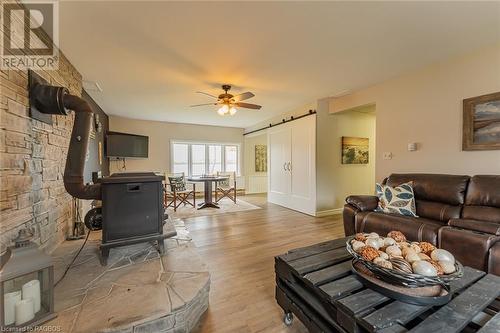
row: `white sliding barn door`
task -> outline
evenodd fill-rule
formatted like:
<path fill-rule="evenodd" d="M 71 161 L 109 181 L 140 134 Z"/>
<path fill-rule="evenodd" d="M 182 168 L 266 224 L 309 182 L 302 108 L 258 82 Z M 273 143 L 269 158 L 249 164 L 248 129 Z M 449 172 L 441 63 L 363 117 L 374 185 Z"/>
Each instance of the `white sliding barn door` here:
<path fill-rule="evenodd" d="M 269 148 L 268 165 L 268 182 L 269 186 L 268 191 L 268 199 L 270 202 L 286 206 L 288 203 L 290 191 L 291 183 L 290 179 L 292 175 L 287 170 L 288 163 L 290 162 L 291 154 L 290 143 L 291 145 L 291 129 L 286 126 L 280 126 L 274 129 L 270 129 L 268 133 L 268 144 Z"/>
<path fill-rule="evenodd" d="M 277 204 L 302 212 L 312 215 L 315 215 L 316 205 L 316 172 L 315 168 L 316 116 L 307 116 L 307 117 L 284 124 L 268 130 L 268 201 Z"/>
<path fill-rule="evenodd" d="M 292 122 L 291 151 L 291 175 L 290 208 L 315 216 L 316 208 L 316 180 L 315 155 L 316 127 L 315 116 L 309 116 L 297 121 Z"/>

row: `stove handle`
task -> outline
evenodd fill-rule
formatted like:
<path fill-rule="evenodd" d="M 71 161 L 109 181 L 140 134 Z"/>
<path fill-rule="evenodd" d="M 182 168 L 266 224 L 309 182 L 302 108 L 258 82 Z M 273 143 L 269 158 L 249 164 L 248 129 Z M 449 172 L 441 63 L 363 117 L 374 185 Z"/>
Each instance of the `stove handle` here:
<path fill-rule="evenodd" d="M 141 184 L 135 183 L 130 183 L 132 184 L 127 184 L 127 192 L 140 192 L 141 190 Z"/>

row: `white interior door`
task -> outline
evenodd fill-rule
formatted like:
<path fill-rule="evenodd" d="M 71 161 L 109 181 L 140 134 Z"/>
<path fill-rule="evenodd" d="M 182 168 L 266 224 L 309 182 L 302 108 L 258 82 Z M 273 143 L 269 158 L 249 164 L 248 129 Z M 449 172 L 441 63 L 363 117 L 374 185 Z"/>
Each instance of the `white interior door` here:
<path fill-rule="evenodd" d="M 291 174 L 288 170 L 288 163 L 290 162 L 291 154 L 291 127 L 283 125 L 275 129 L 269 129 L 268 134 L 268 201 L 270 202 L 286 206 L 289 206 L 289 198 L 291 183 Z"/>
<path fill-rule="evenodd" d="M 308 116 L 292 123 L 291 144 L 291 167 L 290 208 L 309 214 L 315 215 L 316 209 L 316 172 L 315 163 L 316 123 L 315 116 Z"/>

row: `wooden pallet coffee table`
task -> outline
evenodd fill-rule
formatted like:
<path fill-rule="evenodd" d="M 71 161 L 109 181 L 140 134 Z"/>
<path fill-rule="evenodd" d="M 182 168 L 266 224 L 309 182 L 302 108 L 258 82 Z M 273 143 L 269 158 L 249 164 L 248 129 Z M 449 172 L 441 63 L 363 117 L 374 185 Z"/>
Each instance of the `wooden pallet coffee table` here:
<path fill-rule="evenodd" d="M 351 257 L 345 249 L 345 239 L 339 239 L 289 251 L 275 258 L 276 284 L 276 300 L 285 312 L 284 323 L 290 325 L 295 314 L 311 332 L 411 332 L 431 333 L 436 332 L 465 332 L 500 333 L 500 276 L 491 275 L 468 267 L 464 267 L 464 277 L 451 284 L 451 291 L 454 295 L 453 299 L 443 306 L 436 307 L 413 305 L 391 299 L 377 292 L 365 287 L 351 271 Z"/>

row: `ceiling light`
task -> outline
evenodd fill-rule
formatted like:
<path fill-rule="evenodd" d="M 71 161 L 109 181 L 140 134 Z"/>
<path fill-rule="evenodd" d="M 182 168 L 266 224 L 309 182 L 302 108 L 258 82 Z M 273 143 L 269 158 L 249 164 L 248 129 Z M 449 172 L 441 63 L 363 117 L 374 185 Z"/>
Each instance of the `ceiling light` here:
<path fill-rule="evenodd" d="M 229 114 L 232 116 L 233 115 L 237 112 L 237 109 L 235 107 L 231 107 L 229 110 Z"/>
<path fill-rule="evenodd" d="M 229 112 L 229 108 L 228 105 L 224 104 L 221 108 L 219 108 L 217 112 L 218 112 L 218 114 L 222 116 L 228 113 Z"/>

